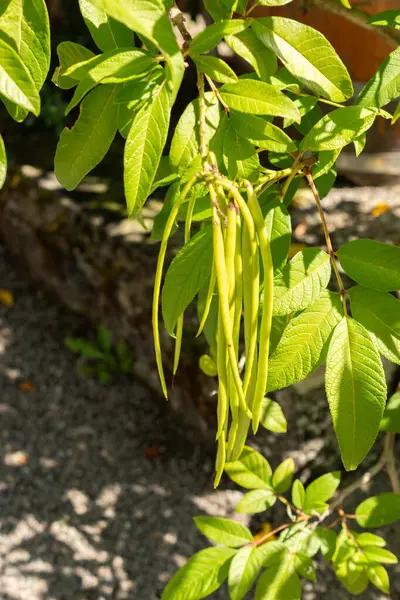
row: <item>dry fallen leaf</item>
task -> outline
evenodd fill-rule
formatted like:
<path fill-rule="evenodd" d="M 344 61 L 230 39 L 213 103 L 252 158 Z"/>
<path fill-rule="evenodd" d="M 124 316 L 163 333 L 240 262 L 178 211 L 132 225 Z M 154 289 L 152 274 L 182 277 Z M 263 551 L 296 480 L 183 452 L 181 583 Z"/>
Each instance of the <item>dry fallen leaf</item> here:
<path fill-rule="evenodd" d="M 304 235 L 306 233 L 307 229 L 307 224 L 304 222 L 298 224 L 294 231 L 295 236 L 300 237 Z"/>
<path fill-rule="evenodd" d="M 146 447 L 145 456 L 147 459 L 152 460 L 159 458 L 161 451 L 160 446 L 151 446 L 147 448 Z"/>
<path fill-rule="evenodd" d="M 14 304 L 14 297 L 12 292 L 6 289 L 0 289 L 0 303 L 2 303 L 11 308 Z"/>
<path fill-rule="evenodd" d="M 24 381 L 20 382 L 18 386 L 21 391 L 26 392 L 33 392 L 37 390 L 37 386 L 33 383 L 32 382 L 27 380 L 28 381 Z"/>
<path fill-rule="evenodd" d="M 253 541 L 257 541 L 259 540 L 268 534 L 272 531 L 272 527 L 270 523 L 266 522 L 265 522 L 261 524 L 260 529 L 256 535 L 254 536 Z M 273 541 L 277 539 L 275 535 L 271 535 L 271 536 L 267 538 L 266 542 L 268 542 Z"/>
<path fill-rule="evenodd" d="M 372 212 L 372 216 L 377 217 L 389 211 L 390 209 L 389 205 L 387 203 L 383 202 L 380 202 L 382 203 L 378 203 L 373 209 Z"/>

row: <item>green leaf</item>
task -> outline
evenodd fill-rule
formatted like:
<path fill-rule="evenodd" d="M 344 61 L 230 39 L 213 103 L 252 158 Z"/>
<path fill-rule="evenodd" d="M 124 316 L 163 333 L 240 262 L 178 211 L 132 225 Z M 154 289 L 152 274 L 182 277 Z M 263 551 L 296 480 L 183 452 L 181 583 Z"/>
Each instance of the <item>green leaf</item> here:
<path fill-rule="evenodd" d="M 310 150 L 316 151 L 327 150 L 333 150 L 342 148 L 353 141 L 373 125 L 376 115 L 376 111 L 360 106 L 349 106 L 334 110 L 326 115 L 310 130 L 301 143 L 300 147 L 303 151 Z"/>
<path fill-rule="evenodd" d="M 234 549 L 222 547 L 212 547 L 201 551 L 190 558 L 183 568 L 179 570 L 169 582 L 161 596 L 161 600 L 199 600 L 211 594 L 219 588 L 228 575 L 228 568 L 227 564 L 230 559 L 235 553 Z"/>
<path fill-rule="evenodd" d="M 316 580 L 316 575 L 314 566 L 312 560 L 307 556 L 301 553 L 297 553 L 294 557 L 294 564 L 296 572 L 301 576 L 313 582 L 317 581 Z"/>
<path fill-rule="evenodd" d="M 357 595 L 363 592 L 366 588 L 368 584 L 368 578 L 366 569 L 359 566 L 349 561 L 350 562 L 342 562 L 336 567 L 335 572 L 338 578 L 349 592 L 354 595 Z"/>
<path fill-rule="evenodd" d="M 28 70 L 17 53 L 11 45 L 7 43 L 4 39 L 0 38 L 0 92 L 4 97 L 22 108 L 30 111 L 37 116 L 40 114 L 40 99 L 38 90 Z"/>
<path fill-rule="evenodd" d="M 229 593 L 230 600 L 242 600 L 252 587 L 262 566 L 263 559 L 263 555 L 257 547 L 245 546 L 238 551 L 230 563 L 228 579 Z"/>
<path fill-rule="evenodd" d="M 135 114 L 135 110 L 128 108 L 127 104 L 118 103 L 118 111 L 117 122 L 118 130 L 121 136 L 125 139 L 127 138 L 134 119 Z"/>
<path fill-rule="evenodd" d="M 281 205 L 279 198 L 268 205 L 265 217 L 265 224 L 270 242 L 274 270 L 281 269 L 286 263 L 291 241 L 292 228 L 291 227 L 291 219 L 286 207 Z"/>
<path fill-rule="evenodd" d="M 344 317 L 337 326 L 330 341 L 327 358 L 325 382 L 328 401 L 335 431 L 339 443 L 343 464 L 347 470 L 354 470 L 364 458 L 373 444 L 377 435 L 386 401 L 386 383 L 384 370 L 378 353 L 368 333 L 362 325 L 350 317 Z"/>
<path fill-rule="evenodd" d="M 117 106 L 114 102 L 115 86 L 102 86 L 89 93 L 83 101 L 78 119 L 71 129 L 65 128 L 61 134 L 55 157 L 55 173 L 58 180 L 67 190 L 73 190 L 80 182 L 105 156 L 117 132 Z"/>
<path fill-rule="evenodd" d="M 191 54 L 199 54 L 210 51 L 216 47 L 225 35 L 230 35 L 239 33 L 245 30 L 249 25 L 249 21 L 237 19 L 233 20 L 228 20 L 219 22 L 208 26 L 194 37 L 190 43 L 190 48 Z"/>
<path fill-rule="evenodd" d="M 192 59 L 200 72 L 204 73 L 214 80 L 221 83 L 229 83 L 238 81 L 235 73 L 224 60 L 217 57 L 211 56 L 193 55 Z"/>
<path fill-rule="evenodd" d="M 277 468 L 274 473 L 272 479 L 272 485 L 274 489 L 278 494 L 283 494 L 291 487 L 295 466 L 293 459 L 289 457 L 282 462 Z"/>
<path fill-rule="evenodd" d="M 292 560 L 291 558 L 286 560 L 279 566 L 269 568 L 263 573 L 258 582 L 256 589 L 255 600 L 301 600 L 301 586 L 300 579 L 287 562 Z"/>
<path fill-rule="evenodd" d="M 384 292 L 393 291 L 400 289 L 400 247 L 364 238 L 351 241 L 341 246 L 337 254 L 344 270 L 350 277 L 360 284 L 378 291 Z"/>
<path fill-rule="evenodd" d="M 393 27 L 400 30 L 400 10 L 389 10 L 387 11 L 383 11 L 371 16 L 368 20 L 368 24 L 379 26 L 388 26 Z"/>
<path fill-rule="evenodd" d="M 296 508 L 301 509 L 302 509 L 304 504 L 305 498 L 305 490 L 304 486 L 301 481 L 298 479 L 294 481 L 292 488 L 292 501 Z"/>
<path fill-rule="evenodd" d="M 280 405 L 276 402 L 264 396 L 262 403 L 260 422 L 263 427 L 268 430 L 277 433 L 285 433 L 287 430 L 287 422 L 282 409 Z"/>
<path fill-rule="evenodd" d="M 335 164 L 341 150 L 331 150 L 323 151 L 319 152 L 318 157 L 318 161 L 312 168 L 312 172 L 314 180 L 329 173 L 332 168 Z"/>
<path fill-rule="evenodd" d="M 97 331 L 100 345 L 105 351 L 110 351 L 112 347 L 113 343 L 113 339 L 111 333 L 106 327 L 100 326 Z"/>
<path fill-rule="evenodd" d="M 397 392 L 392 396 L 388 402 L 381 422 L 380 429 L 384 431 L 395 433 L 400 433 L 400 392 Z"/>
<path fill-rule="evenodd" d="M 114 19 L 109 17 L 105 11 L 100 9 L 90 0 L 79 0 L 80 10 L 92 37 L 99 49 L 105 52 L 116 48 L 134 45 L 132 31 L 125 26 L 122 22 L 115 21 Z"/>
<path fill-rule="evenodd" d="M 393 295 L 382 292 L 378 292 L 361 286 L 354 286 L 349 291 L 352 311 L 354 318 L 358 321 L 368 330 L 377 349 L 383 355 L 389 360 L 400 365 L 400 302 Z"/>
<path fill-rule="evenodd" d="M 91 359 L 103 360 L 105 356 L 103 352 L 95 346 L 79 338 L 67 337 L 64 342 L 66 347 L 71 351 L 75 353 L 81 354 L 83 357 Z"/>
<path fill-rule="evenodd" d="M 71 100 L 66 109 L 65 114 L 67 114 L 78 104 L 85 95 L 99 83 L 107 84 L 116 83 L 121 83 L 139 77 L 154 66 L 153 56 L 146 52 L 139 50 L 126 50 L 116 49 L 104 53 L 100 59 L 88 67 L 87 74 L 80 81 Z"/>
<path fill-rule="evenodd" d="M 153 183 L 167 138 L 170 118 L 170 99 L 165 82 L 159 88 L 148 103 L 136 114 L 127 138 L 124 155 L 124 183 L 129 216 L 135 216 L 143 206 L 152 188 Z"/>
<path fill-rule="evenodd" d="M 333 165 L 329 172 L 322 176 L 318 178 L 318 179 L 315 183 L 319 194 L 320 200 L 324 199 L 332 189 L 336 181 L 337 174 L 336 165 Z"/>
<path fill-rule="evenodd" d="M 346 68 L 331 45 L 322 34 L 312 28 L 297 21 L 280 17 L 266 17 L 252 21 L 252 28 L 261 41 L 277 55 L 287 69 L 291 73 L 316 95 L 337 102 L 341 102 L 350 98 L 353 94 L 353 89 L 350 77 Z"/>
<path fill-rule="evenodd" d="M 292 1 L 293 0 L 257 0 L 259 1 L 257 3 L 261 6 L 282 6 Z"/>
<path fill-rule="evenodd" d="M 363 134 L 362 134 L 353 141 L 354 145 L 356 157 L 358 157 L 362 152 L 365 148 L 367 140 L 367 137 L 365 131 Z"/>
<path fill-rule="evenodd" d="M 263 556 L 263 566 L 266 567 L 275 566 L 281 563 L 286 554 L 287 556 L 288 550 L 281 541 L 275 540 L 277 541 L 268 541 L 257 547 Z"/>
<path fill-rule="evenodd" d="M 230 119 L 225 130 L 225 135 L 223 141 L 223 160 L 229 176 L 232 180 L 237 179 L 246 179 L 253 182 L 258 181 L 260 165 L 259 157 L 253 145 L 246 139 L 238 135 Z"/>
<path fill-rule="evenodd" d="M 388 56 L 380 66 L 378 70 L 362 90 L 356 100 L 356 104 L 369 107 L 383 107 L 393 100 L 398 98 L 399 94 L 400 78 L 400 46 Z"/>
<path fill-rule="evenodd" d="M 368 567 L 368 578 L 371 583 L 385 594 L 390 594 L 390 583 L 388 574 L 385 568 L 378 564 L 376 565 L 372 565 Z"/>
<path fill-rule="evenodd" d="M 299 96 L 291 98 L 294 104 L 295 104 L 299 111 L 302 119 L 307 114 L 313 110 L 317 103 L 318 99 L 312 96 Z M 289 119 L 284 119 L 284 128 L 288 127 L 294 123 L 294 121 Z"/>
<path fill-rule="evenodd" d="M 216 22 L 222 21 L 226 19 L 230 19 L 232 15 L 233 9 L 230 7 L 226 6 L 223 0 L 203 0 L 204 6 L 207 11 Z"/>
<path fill-rule="evenodd" d="M 368 532 L 363 532 L 365 533 L 358 534 L 356 538 L 358 546 L 362 547 L 369 546 L 373 546 L 382 547 L 386 546 L 386 541 L 382 537 L 372 534 Z"/>
<path fill-rule="evenodd" d="M 323 527 L 318 527 L 315 531 L 315 535 L 318 539 L 320 544 L 320 549 L 324 558 L 328 561 L 332 559 L 336 547 L 337 535 L 335 531 L 331 529 L 321 528 Z"/>
<path fill-rule="evenodd" d="M 274 284 L 273 315 L 285 315 L 305 308 L 314 302 L 320 295 L 322 291 L 328 284 L 330 279 L 331 271 L 330 259 L 328 254 L 316 248 L 308 248 L 297 253 L 290 262 L 285 265 L 281 272 L 276 275 Z"/>
<path fill-rule="evenodd" d="M 265 79 L 276 72 L 277 68 L 277 60 L 275 54 L 268 49 L 258 38 L 252 30 L 248 28 L 242 32 L 235 35 L 226 35 L 225 40 L 232 50 L 252 66 L 257 74 L 261 79 Z"/>
<path fill-rule="evenodd" d="M 369 562 L 377 563 L 390 564 L 396 564 L 398 561 L 397 557 L 391 552 L 383 548 L 375 546 L 368 546 L 363 548 L 363 553 Z"/>
<path fill-rule="evenodd" d="M 59 67 L 56 68 L 51 81 L 60 88 L 63 89 L 69 89 L 77 85 L 81 77 L 76 77 L 73 72 L 70 76 L 66 76 L 63 74 L 74 65 L 84 63 L 96 57 L 91 51 L 77 43 L 65 41 L 59 44 L 57 48 L 57 52 L 59 60 Z"/>
<path fill-rule="evenodd" d="M 296 144 L 282 130 L 265 119 L 261 116 L 259 116 L 232 111 L 230 115 L 230 119 L 237 133 L 257 147 L 276 152 L 281 152 L 283 153 L 296 151 Z"/>
<path fill-rule="evenodd" d="M 316 301 L 297 316 L 292 318 L 284 331 L 280 341 L 270 357 L 267 390 L 271 391 L 287 387 L 308 377 L 321 363 L 321 358 L 324 359 L 324 350 L 333 330 L 344 314 L 340 295 L 325 290 Z"/>
<path fill-rule="evenodd" d="M 249 529 L 239 522 L 228 519 L 216 517 L 201 516 L 194 518 L 195 523 L 200 532 L 213 542 L 230 547 L 239 547 L 252 541 L 253 537 Z"/>
<path fill-rule="evenodd" d="M 376 528 L 393 523 L 400 519 L 400 493 L 385 493 L 380 495 L 368 498 L 359 505 L 355 511 L 357 522 L 361 527 L 370 528 Z"/>
<path fill-rule="evenodd" d="M 334 472 L 325 474 L 316 479 L 306 487 L 305 493 L 304 510 L 307 512 L 312 512 L 315 506 L 317 506 L 326 502 L 333 496 L 340 483 L 340 474 L 339 470 Z"/>
<path fill-rule="evenodd" d="M 393 115 L 392 122 L 391 120 L 391 125 L 394 125 L 400 117 L 400 101 L 397 105 L 396 109 Z"/>
<path fill-rule="evenodd" d="M 45 0 L 7 0 L 5 9 L 2 10 L 0 17 L 0 30 L 2 34 L 12 45 L 30 74 L 39 93 L 47 76 L 50 64 L 50 39 L 49 20 Z"/>
<path fill-rule="evenodd" d="M 269 84 L 263 82 L 250 79 L 242 79 L 236 83 L 226 84 L 220 88 L 220 93 L 222 98 L 230 108 L 239 112 L 262 115 L 278 116 L 292 118 L 296 121 L 300 121 L 300 116 L 298 110 L 290 99 L 281 92 Z"/>
<path fill-rule="evenodd" d="M 7 159 L 6 152 L 3 139 L 0 133 L 0 189 L 2 188 L 4 184 L 6 179 L 7 169 Z"/>
<path fill-rule="evenodd" d="M 272 474 L 272 470 L 267 460 L 260 454 L 248 446 L 245 446 L 238 460 L 233 462 L 226 462 L 225 471 L 230 478 L 236 483 L 242 487 L 249 489 L 269 489 Z"/>
<path fill-rule="evenodd" d="M 194 235 L 183 247 L 174 259 L 169 267 L 166 275 L 162 293 L 162 313 L 166 329 L 172 336 L 178 319 L 209 279 L 211 271 L 213 257 L 212 234 L 212 226 L 209 225 Z"/>
<path fill-rule="evenodd" d="M 170 162 L 172 167 L 180 172 L 184 171 L 193 161 L 199 154 L 199 146 L 200 144 L 198 126 L 199 116 L 199 101 L 198 98 L 188 105 L 181 116 L 177 125 L 172 139 L 170 151 Z M 208 144 L 215 133 L 218 126 L 220 117 L 219 104 L 218 100 L 213 92 L 206 92 L 205 96 L 206 112 L 205 110 L 206 128 L 205 142 Z"/>
<path fill-rule="evenodd" d="M 161 50 L 165 57 L 170 75 L 169 82 L 173 91 L 171 103 L 174 101 L 182 80 L 184 72 L 184 60 L 179 48 L 170 22 L 162 0 L 91 0 L 94 5 L 105 12 L 119 22 L 122 23 L 137 33 L 144 36 Z"/>
<path fill-rule="evenodd" d="M 266 511 L 270 507 L 274 505 L 276 501 L 275 493 L 271 490 L 265 489 L 255 489 L 245 494 L 236 507 L 236 512 L 247 514 L 254 514 Z"/>

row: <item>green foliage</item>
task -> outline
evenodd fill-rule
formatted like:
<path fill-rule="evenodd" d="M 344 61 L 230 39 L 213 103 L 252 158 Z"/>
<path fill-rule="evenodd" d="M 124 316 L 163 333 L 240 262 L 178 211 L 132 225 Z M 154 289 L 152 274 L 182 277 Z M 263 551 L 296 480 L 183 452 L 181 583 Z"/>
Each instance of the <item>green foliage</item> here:
<path fill-rule="evenodd" d="M 386 468 L 397 491 L 393 453 L 394 435 L 400 431 L 399 392 L 386 403 L 387 389 L 380 354 L 394 363 L 400 364 L 400 304 L 393 292 L 400 290 L 400 247 L 366 239 L 348 241 L 335 253 L 320 203 L 335 183 L 337 158 L 344 147 L 353 144 L 357 156 L 364 150 L 369 129 L 381 118 L 396 122 L 400 115 L 400 103 L 393 115 L 382 109 L 398 97 L 400 82 L 400 48 L 393 50 L 354 101 L 352 81 L 340 57 L 322 34 L 303 23 L 278 16 L 254 18 L 256 5 L 278 7 L 291 0 L 204 0 L 204 5 L 214 22 L 191 39 L 181 13 L 171 0 L 79 0 L 80 11 L 99 51 L 97 55 L 74 41 L 62 41 L 57 50 L 59 61 L 52 80 L 62 90 L 74 89 L 66 114 L 79 105 L 79 114 L 73 126 L 62 131 L 55 156 L 55 173 L 61 184 L 71 191 L 103 159 L 118 132 L 125 140 L 124 183 L 129 215 L 141 221 L 141 211 L 148 197 L 159 187 L 167 187 L 163 208 L 153 221 L 152 240 L 162 240 L 154 282 L 153 317 L 155 355 L 164 394 L 169 395 L 162 364 L 159 303 L 167 332 L 175 338 L 174 374 L 179 366 L 184 312 L 196 300 L 200 326 L 211 349 L 200 358 L 200 367 L 207 375 L 218 378 L 216 486 L 224 473 L 248 490 L 237 506 L 238 513 L 257 514 L 271 509 L 278 501 L 285 505 L 289 521 L 272 532 L 256 534 L 236 521 L 211 517 L 197 517 L 196 525 L 216 546 L 198 553 L 168 582 L 163 599 L 196 600 L 210 595 L 226 580 L 230 600 L 241 600 L 254 587 L 255 600 L 301 598 L 301 578 L 316 580 L 313 558 L 318 552 L 331 564 L 339 580 L 353 594 L 360 594 L 370 583 L 389 594 L 389 578 L 385 566 L 397 561 L 380 536 L 351 530 L 351 518 L 362 527 L 380 527 L 400 519 L 399 493 L 387 493 L 364 500 L 350 516 L 340 506 L 351 492 L 334 497 L 340 480 L 339 472 L 327 473 L 305 485 L 295 475 L 295 464 L 289 456 L 273 471 L 268 461 L 245 443 L 251 423 L 254 434 L 260 424 L 273 433 L 284 433 L 288 426 L 280 404 L 265 394 L 303 380 L 326 362 L 326 393 L 343 465 L 348 471 L 357 468 L 374 443 L 379 431 L 385 431 L 385 451 L 371 474 Z M 40 91 L 49 69 L 49 23 L 44 0 L 8 0 L 0 11 L 0 98 L 15 121 L 40 113 Z M 123 343 L 115 347 L 108 331 L 100 327 L 96 344 L 68 337 L 66 345 L 85 359 L 80 369 L 107 382 L 117 373 L 132 371 L 132 355 Z M 327 249 L 307 248 L 288 259 L 292 233 L 289 205 L 301 183 L 309 184 L 320 215 Z M 196 70 L 198 94 L 179 115 L 170 116 L 186 69 Z M 214 51 L 223 39 L 252 71 L 240 76 Z M 168 240 L 183 224 L 183 245 L 163 276 Z M 400 15 L 398 9 L 369 18 L 372 25 L 398 29 Z M 4 184 L 7 161 L 3 140 L 0 136 L 0 186 Z M 346 291 L 338 264 L 358 284 Z M 349 0 L 340 0 L 350 12 Z M 291 125 L 299 132 L 293 140 Z M 330 288 L 333 275 L 338 286 Z"/>
<path fill-rule="evenodd" d="M 132 374 L 133 360 L 132 353 L 125 342 L 121 341 L 114 347 L 112 336 L 107 328 L 99 326 L 97 330 L 97 339 L 95 343 L 89 342 L 80 338 L 67 337 L 65 340 L 65 345 L 70 351 L 80 355 L 83 361 L 78 364 L 78 369 L 81 374 L 89 376 L 95 376 L 99 379 L 101 383 L 108 384 L 116 377 L 122 374 Z"/>
<path fill-rule="evenodd" d="M 363 502 L 357 507 L 356 512 L 357 521 L 360 526 L 374 528 L 383 526 L 394 522 L 400 519 L 400 494 L 396 493 L 387 493 L 375 496 L 369 498 Z"/>
<path fill-rule="evenodd" d="M 377 436 L 386 401 L 387 390 L 384 370 L 377 350 L 366 329 L 358 322 L 347 316 L 342 319 L 336 327 L 329 344 L 326 366 L 326 391 L 334 428 L 337 436 L 344 466 L 348 470 L 355 470 L 371 447 Z"/>

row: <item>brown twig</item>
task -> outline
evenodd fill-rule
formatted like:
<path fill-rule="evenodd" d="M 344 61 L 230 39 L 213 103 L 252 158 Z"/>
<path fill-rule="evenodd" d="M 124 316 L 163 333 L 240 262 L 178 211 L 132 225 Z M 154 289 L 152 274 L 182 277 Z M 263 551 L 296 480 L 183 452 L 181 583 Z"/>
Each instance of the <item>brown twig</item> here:
<path fill-rule="evenodd" d="M 341 492 L 330 506 L 330 513 L 339 508 L 340 508 L 345 499 L 358 489 L 362 489 L 369 484 L 372 479 L 385 468 L 387 471 L 392 484 L 393 492 L 399 492 L 399 480 L 394 457 L 394 445 L 395 435 L 387 432 L 384 442 L 384 449 L 380 458 L 376 464 L 365 474 L 347 487 Z"/>
<path fill-rule="evenodd" d="M 175 3 L 173 7 L 170 11 L 169 16 L 171 22 L 179 31 L 184 41 L 184 45 L 181 51 L 185 52 L 187 49 L 192 39 L 192 37 L 185 24 L 185 18 L 183 14 Z"/>
<path fill-rule="evenodd" d="M 327 224 L 324 212 L 322 208 L 321 202 L 310 168 L 306 167 L 304 171 L 306 177 L 315 199 L 320 217 L 326 243 L 327 249 L 338 284 L 345 314 L 347 314 L 346 297 L 346 291 L 338 267 L 335 256 L 335 252 L 333 248 Z"/>

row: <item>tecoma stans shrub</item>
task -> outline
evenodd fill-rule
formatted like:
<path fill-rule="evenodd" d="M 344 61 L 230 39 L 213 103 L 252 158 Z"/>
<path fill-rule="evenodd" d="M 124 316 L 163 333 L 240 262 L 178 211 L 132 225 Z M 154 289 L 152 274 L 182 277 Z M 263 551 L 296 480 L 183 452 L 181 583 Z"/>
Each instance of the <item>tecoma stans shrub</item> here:
<path fill-rule="evenodd" d="M 74 90 L 65 114 L 80 105 L 75 125 L 62 131 L 55 156 L 55 176 L 70 191 L 102 160 L 118 132 L 125 139 L 124 164 L 125 193 L 129 215 L 141 221 L 141 210 L 148 197 L 159 187 L 166 188 L 164 205 L 154 221 L 152 237 L 161 241 L 155 277 L 153 309 L 154 346 L 162 390 L 167 398 L 168 388 L 163 370 L 159 320 L 160 304 L 165 329 L 175 339 L 174 374 L 178 370 L 185 310 L 197 300 L 199 330 L 207 339 L 210 353 L 202 357 L 201 368 L 211 376 L 218 376 L 215 487 L 224 473 L 247 490 L 236 510 L 248 514 L 262 513 L 279 501 L 285 504 L 288 519 L 272 531 L 255 536 L 238 521 L 209 517 L 195 518 L 196 527 L 215 545 L 194 555 L 165 587 L 163 600 L 196 600 L 210 595 L 227 580 L 230 600 L 241 600 L 255 584 L 255 600 L 295 600 L 301 597 L 301 578 L 316 580 L 312 558 L 320 552 L 350 594 L 360 594 L 370 582 L 385 593 L 389 593 L 389 577 L 384 565 L 397 562 L 383 538 L 367 531 L 400 519 L 400 491 L 394 456 L 395 435 L 400 431 L 400 392 L 387 401 L 387 387 L 381 356 L 400 365 L 400 247 L 369 239 L 350 239 L 339 248 L 333 247 L 321 202 L 336 181 L 336 161 L 342 149 L 352 143 L 357 156 L 363 151 L 369 129 L 380 119 L 395 121 L 400 115 L 400 103 L 391 114 L 387 106 L 398 98 L 400 87 L 400 46 L 390 54 L 357 96 L 344 63 L 322 33 L 299 22 L 278 16 L 254 18 L 256 6 L 278 7 L 291 0 L 203 0 L 212 23 L 192 38 L 181 11 L 169 0 L 79 0 L 80 11 L 98 49 L 96 54 L 73 40 L 58 45 L 59 63 L 52 80 L 62 90 Z M 255 434 L 260 426 L 279 434 L 287 429 L 282 408 L 267 394 L 307 378 L 324 363 L 326 395 L 343 467 L 348 471 L 357 469 L 383 429 L 384 450 L 377 464 L 337 494 L 340 472 L 326 473 L 305 486 L 294 477 L 295 463 L 288 457 L 273 471 L 267 460 L 245 443 L 250 427 Z M 40 115 L 40 91 L 49 69 L 49 24 L 44 0 L 6 0 L 0 8 L 0 97 L 12 118 L 22 122 L 30 112 Z M 301 181 L 309 186 L 320 216 L 325 248 L 305 248 L 288 259 L 292 231 L 288 208 Z M 163 154 L 170 129 L 170 117 L 186 68 L 197 72 L 198 96 L 186 106 L 173 132 L 168 154 Z M 388 473 L 392 491 L 368 498 L 348 514 L 342 506 L 350 495 L 384 468 Z M 400 9 L 372 16 L 369 23 L 396 43 L 400 38 Z M 248 64 L 248 72 L 239 76 L 215 51 L 222 40 Z M 184 228 L 184 244 L 164 273 L 167 243 L 179 226 Z M 325 0 L 329 10 L 353 11 L 348 0 Z M 6 152 L 0 137 L 0 184 L 6 178 Z M 367 21 L 358 8 L 350 18 Z"/>

